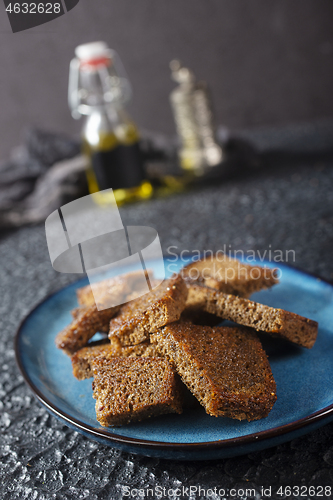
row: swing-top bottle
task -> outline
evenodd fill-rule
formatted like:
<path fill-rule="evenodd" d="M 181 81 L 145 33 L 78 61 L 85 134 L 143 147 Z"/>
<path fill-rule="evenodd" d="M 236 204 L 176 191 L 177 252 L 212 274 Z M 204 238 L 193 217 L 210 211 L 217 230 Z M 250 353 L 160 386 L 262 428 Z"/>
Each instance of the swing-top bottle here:
<path fill-rule="evenodd" d="M 99 203 L 107 203 L 112 200 L 99 192 L 112 187 L 117 204 L 150 197 L 152 193 L 152 185 L 146 180 L 139 145 L 139 135 L 136 125 L 124 109 L 124 103 L 131 98 L 131 87 L 119 57 L 115 51 L 110 49 L 104 42 L 95 42 L 78 46 L 75 51 L 76 56 L 71 62 L 70 67 L 69 90 L 69 104 L 74 118 L 78 119 L 82 115 L 86 115 L 86 119 L 83 129 L 83 153 L 88 157 L 87 178 L 90 193 L 96 193 L 95 198 Z"/>

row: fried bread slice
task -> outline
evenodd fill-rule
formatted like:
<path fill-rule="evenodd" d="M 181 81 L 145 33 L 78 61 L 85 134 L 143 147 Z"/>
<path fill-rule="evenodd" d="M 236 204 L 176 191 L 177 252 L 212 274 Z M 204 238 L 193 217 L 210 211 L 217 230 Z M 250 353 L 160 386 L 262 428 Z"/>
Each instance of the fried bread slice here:
<path fill-rule="evenodd" d="M 193 284 L 189 288 L 189 299 L 200 308 L 210 313 L 244 326 L 251 327 L 259 331 L 265 332 L 273 336 L 280 337 L 303 347 L 310 348 L 314 345 L 318 332 L 318 323 L 315 321 L 288 311 L 271 307 L 246 299 L 214 290 L 204 286 Z"/>
<path fill-rule="evenodd" d="M 110 325 L 109 338 L 116 336 L 123 345 L 135 345 L 148 340 L 150 333 L 167 324 L 179 319 L 181 314 L 184 309 L 188 292 L 187 287 L 181 276 L 177 275 L 165 281 L 160 285 L 149 293 L 122 306 L 116 316 L 111 320 Z"/>
<path fill-rule="evenodd" d="M 75 352 L 71 359 L 72 363 L 73 374 L 79 381 L 93 376 L 92 367 L 92 360 L 100 356 L 104 357 L 106 359 L 110 359 L 116 357 L 159 357 L 156 346 L 147 342 L 132 346 L 123 347 L 120 343 L 117 338 L 114 338 L 111 343 L 109 342 L 102 345 L 97 345 L 92 347 L 88 346 L 81 349 Z"/>
<path fill-rule="evenodd" d="M 170 363 L 165 358 L 149 357 L 105 358 L 99 357 L 92 361 L 94 379 L 93 384 L 93 396 L 96 400 L 96 414 L 98 422 L 103 426 L 119 426 L 158 415 L 169 413 L 182 413 L 182 408 L 179 381 L 175 372 Z"/>
<path fill-rule="evenodd" d="M 182 380 L 203 406 L 208 414 L 214 416 L 224 416 L 240 420 L 256 420 L 267 416 L 276 400 L 276 386 L 267 357 L 255 332 L 244 328 L 218 327 L 213 328 L 185 323 L 174 323 L 164 327 L 150 337 L 156 343 L 158 349 L 175 367 Z"/>
<path fill-rule="evenodd" d="M 108 331 L 109 321 L 120 308 L 120 306 L 118 306 L 100 311 L 97 309 L 96 305 L 92 305 L 88 306 L 83 306 L 80 308 L 75 310 L 75 316 L 70 324 L 56 336 L 55 342 L 57 347 L 67 353 L 65 354 L 72 355 L 76 351 L 84 347 L 93 336 L 98 332 Z"/>

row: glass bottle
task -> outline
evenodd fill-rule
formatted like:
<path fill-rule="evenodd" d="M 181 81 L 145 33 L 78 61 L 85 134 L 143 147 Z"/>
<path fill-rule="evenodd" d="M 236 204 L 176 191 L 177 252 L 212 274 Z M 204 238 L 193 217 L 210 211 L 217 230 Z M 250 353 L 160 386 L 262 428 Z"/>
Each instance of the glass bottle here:
<path fill-rule="evenodd" d="M 212 167 L 219 165 L 223 159 L 223 153 L 221 148 L 217 141 L 212 108 L 207 87 L 205 83 L 196 82 L 195 76 L 191 70 L 181 65 L 180 61 L 174 59 L 170 64 L 170 68 L 172 72 L 172 79 L 179 84 L 170 94 L 170 98 L 176 126 L 181 145 L 178 153 L 181 167 L 187 172 L 195 176 L 199 176 L 203 175 Z"/>
<path fill-rule="evenodd" d="M 73 117 L 77 119 L 86 114 L 86 119 L 83 128 L 83 152 L 88 158 L 87 178 L 90 193 L 96 193 L 95 198 L 99 203 L 106 203 L 110 201 L 107 196 L 99 192 L 112 187 L 117 204 L 148 198 L 152 195 L 152 184 L 146 180 L 139 145 L 139 133 L 136 125 L 124 109 L 124 104 L 131 97 L 131 88 L 118 55 L 103 42 L 96 42 L 78 46 L 75 51 L 76 57 L 71 61 L 69 85 L 69 103 Z"/>

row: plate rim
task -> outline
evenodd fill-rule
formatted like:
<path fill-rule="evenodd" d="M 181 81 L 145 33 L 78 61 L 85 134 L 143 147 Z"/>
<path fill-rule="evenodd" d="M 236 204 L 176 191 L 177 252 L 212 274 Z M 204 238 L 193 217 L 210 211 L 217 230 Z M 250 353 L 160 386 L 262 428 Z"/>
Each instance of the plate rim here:
<path fill-rule="evenodd" d="M 49 400 L 33 383 L 24 367 L 19 348 L 19 344 L 23 327 L 26 322 L 34 312 L 46 302 L 69 287 L 78 285 L 81 281 L 85 281 L 87 277 L 83 277 L 50 293 L 37 303 L 23 318 L 20 322 L 15 334 L 14 341 L 15 356 L 16 362 L 25 382 L 41 404 L 54 414 L 54 415 L 91 436 L 114 443 L 119 443 L 123 445 L 130 445 L 139 448 L 143 447 L 154 450 L 197 451 L 202 451 L 208 449 L 216 450 L 220 449 L 235 448 L 239 446 L 252 444 L 279 437 L 286 436 L 290 433 L 319 422 L 329 417 L 333 417 L 333 402 L 329 405 L 300 419 L 275 427 L 258 432 L 227 439 L 211 441 L 188 443 L 171 442 L 157 441 L 120 435 L 113 433 L 106 429 L 100 428 L 96 428 L 83 422 L 60 409 Z M 278 263 L 281 267 L 285 267 L 315 279 L 325 282 L 333 288 L 332 282 L 313 273 L 305 271 L 297 266 L 291 266 L 285 263 Z M 262 260 L 259 265 L 272 265 L 272 261 Z M 188 255 L 189 261 L 192 255 Z M 168 259 L 164 255 L 163 259 Z"/>

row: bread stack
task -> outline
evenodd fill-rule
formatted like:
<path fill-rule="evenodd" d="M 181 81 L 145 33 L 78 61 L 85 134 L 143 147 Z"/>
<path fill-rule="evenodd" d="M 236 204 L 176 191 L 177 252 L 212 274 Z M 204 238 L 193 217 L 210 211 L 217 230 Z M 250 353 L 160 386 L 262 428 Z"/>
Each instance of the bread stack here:
<path fill-rule="evenodd" d="M 245 264 L 225 256 L 224 260 L 213 258 L 194 262 L 147 294 L 119 306 L 98 311 L 89 285 L 77 291 L 79 307 L 73 311 L 73 322 L 56 337 L 56 345 L 71 356 L 74 376 L 80 380 L 94 376 L 93 396 L 96 400 L 97 421 L 104 426 L 117 426 L 166 413 L 181 413 L 185 385 L 210 415 L 251 421 L 266 417 L 276 401 L 276 386 L 266 354 L 255 330 L 285 339 L 300 346 L 311 348 L 316 340 L 318 326 L 316 322 L 292 313 L 253 302 L 247 298 L 255 291 L 278 284 L 275 270 Z M 101 282 L 98 286 L 103 296 L 103 290 L 129 298 L 135 289 L 136 273 L 129 274 Z M 108 337 L 100 342 L 89 342 L 96 332 L 108 332 Z M 235 326 L 216 326 L 224 319 L 234 321 Z"/>

